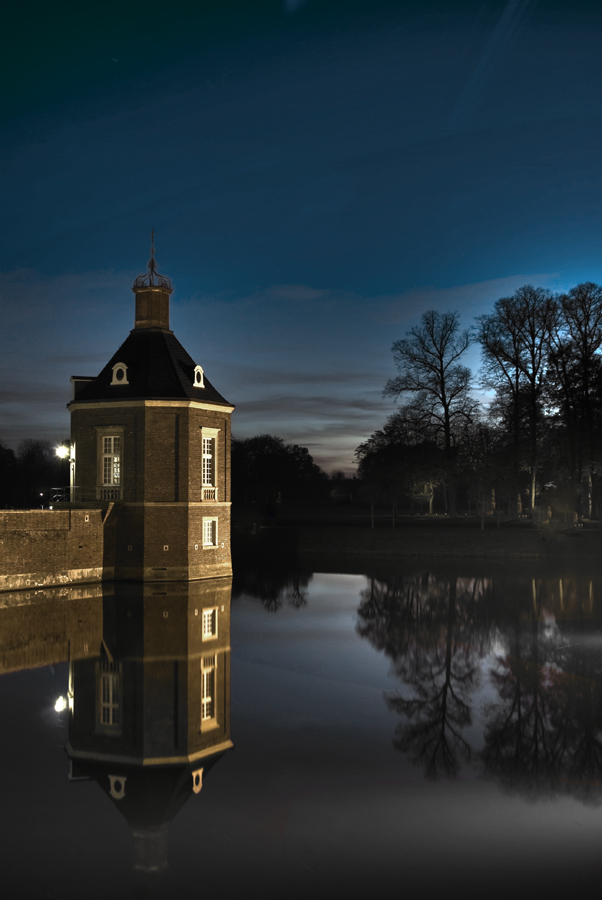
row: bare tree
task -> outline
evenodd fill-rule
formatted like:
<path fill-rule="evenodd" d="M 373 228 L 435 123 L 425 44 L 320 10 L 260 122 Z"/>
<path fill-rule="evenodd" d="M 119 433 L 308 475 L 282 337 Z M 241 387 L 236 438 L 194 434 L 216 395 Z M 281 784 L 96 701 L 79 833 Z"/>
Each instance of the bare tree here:
<path fill-rule="evenodd" d="M 549 340 L 549 358 L 553 384 L 556 390 L 557 401 L 567 438 L 571 467 L 577 481 L 582 483 L 587 479 L 589 487 L 585 513 L 591 517 L 592 476 L 595 465 L 596 451 L 595 423 L 597 418 L 596 397 L 602 369 L 600 354 L 602 343 L 602 287 L 590 282 L 576 286 L 559 298 L 560 305 L 559 314 Z"/>
<path fill-rule="evenodd" d="M 539 445 L 541 426 L 543 420 L 542 399 L 546 382 L 548 342 L 557 318 L 557 302 L 550 291 L 528 285 L 519 289 L 512 297 L 502 298 L 496 302 L 493 313 L 477 317 L 477 339 L 481 345 L 483 357 L 482 383 L 496 391 L 499 407 L 509 408 L 516 471 L 520 465 L 522 434 L 526 426 L 528 437 L 527 460 L 531 475 L 531 507 L 535 504 L 536 476 L 539 460 Z"/>
<path fill-rule="evenodd" d="M 424 428 L 443 443 L 448 466 L 449 490 L 449 509 L 451 516 L 456 514 L 455 484 L 453 474 L 454 452 L 454 429 L 462 422 L 471 421 L 478 405 L 471 395 L 471 371 L 458 362 L 471 343 L 470 330 L 460 331 L 458 312 L 441 313 L 435 310 L 429 310 L 422 315 L 420 325 L 413 328 L 407 333 L 407 337 L 394 343 L 392 349 L 395 362 L 400 374 L 386 383 L 383 396 L 398 397 L 402 394 L 413 394 L 412 406 L 415 415 L 420 416 Z"/>

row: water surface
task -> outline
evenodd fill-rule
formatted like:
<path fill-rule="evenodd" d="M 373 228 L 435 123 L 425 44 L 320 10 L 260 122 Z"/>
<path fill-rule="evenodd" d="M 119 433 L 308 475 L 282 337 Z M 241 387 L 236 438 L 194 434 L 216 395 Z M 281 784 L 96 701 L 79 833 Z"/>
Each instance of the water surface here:
<path fill-rule="evenodd" d="M 337 890 L 351 896 L 382 891 L 477 895 L 589 890 L 599 881 L 602 828 L 602 578 L 578 573 L 553 578 L 540 570 L 474 572 L 470 564 L 432 567 L 408 562 L 399 571 L 341 574 L 250 568 L 237 572 L 230 608 L 230 583 L 224 579 L 188 586 L 108 586 L 0 595 L 0 703 L 4 736 L 1 745 L 3 883 L 13 897 L 197 897 L 199 892 L 327 895 Z M 203 680 L 210 659 L 215 661 L 213 718 L 204 721 Z M 203 608 L 219 610 L 219 634 L 202 641 Z M 202 789 L 195 794 L 192 775 L 203 768 Z M 116 696 L 103 699 L 102 688 L 111 682 Z M 65 698 L 66 709 L 55 711 L 57 698 Z M 102 721 L 114 707 L 116 723 Z"/>

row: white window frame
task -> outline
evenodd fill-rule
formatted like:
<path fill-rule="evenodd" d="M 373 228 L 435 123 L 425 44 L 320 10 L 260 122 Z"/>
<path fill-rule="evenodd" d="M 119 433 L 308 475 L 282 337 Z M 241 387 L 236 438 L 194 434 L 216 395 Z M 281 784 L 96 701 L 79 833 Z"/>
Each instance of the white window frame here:
<path fill-rule="evenodd" d="M 217 654 L 201 656 L 200 667 L 201 688 L 200 713 L 200 723 L 201 731 L 207 731 L 218 727 L 217 714 L 217 678 L 218 658 Z"/>
<path fill-rule="evenodd" d="M 218 502 L 218 436 L 220 429 L 215 428 L 201 427 L 201 500 Z M 209 475 L 207 471 L 208 467 L 205 461 L 211 458 L 211 469 Z M 209 445 L 205 442 L 211 442 Z"/>
<path fill-rule="evenodd" d="M 202 544 L 203 548 L 216 548 L 218 545 L 218 517 L 202 517 Z M 211 543 L 206 542 L 206 538 L 209 524 L 211 527 Z"/>
<path fill-rule="evenodd" d="M 204 379 L 204 371 L 200 365 L 197 365 L 194 370 L 193 386 L 200 388 L 205 388 Z"/>
<path fill-rule="evenodd" d="M 123 701 L 122 667 L 120 663 L 102 659 L 97 662 L 96 670 L 97 676 L 97 731 L 104 734 L 118 736 L 122 734 Z M 105 721 L 105 712 L 107 715 L 108 721 Z"/>
<path fill-rule="evenodd" d="M 97 429 L 97 499 L 113 501 L 123 499 L 123 463 L 124 449 L 123 426 L 104 426 Z M 107 472 L 105 460 L 112 458 L 111 466 L 107 481 Z M 118 459 L 118 480 L 115 480 L 115 459 Z M 115 439 L 117 439 L 119 452 L 115 453 Z M 111 440 L 111 449 L 107 451 L 107 440 Z"/>
<path fill-rule="evenodd" d="M 121 446 L 122 440 L 121 435 L 105 435 L 102 439 L 103 448 L 102 453 L 102 486 L 121 486 L 121 462 L 122 450 Z"/>
<path fill-rule="evenodd" d="M 112 368 L 112 381 L 110 382 L 110 386 L 115 386 L 128 385 L 129 383 L 127 376 L 127 365 L 122 362 L 117 362 Z M 118 377 L 118 372 L 122 372 L 122 378 Z"/>
<path fill-rule="evenodd" d="M 217 638 L 218 634 L 218 607 L 213 607 L 202 610 L 202 641 L 209 641 Z"/>

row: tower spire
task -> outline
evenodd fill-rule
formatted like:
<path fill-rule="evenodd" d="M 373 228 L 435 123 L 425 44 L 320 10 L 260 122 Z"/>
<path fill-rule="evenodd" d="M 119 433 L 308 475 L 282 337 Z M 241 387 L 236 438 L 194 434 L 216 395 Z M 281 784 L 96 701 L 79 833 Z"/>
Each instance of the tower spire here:
<path fill-rule="evenodd" d="M 151 229 L 151 239 L 150 258 L 148 264 L 148 271 L 143 275 L 137 276 L 132 289 L 136 296 L 135 323 L 135 328 L 159 328 L 163 330 L 169 330 L 169 296 L 172 292 L 171 280 L 158 272 L 155 258 L 154 229 Z"/>
<path fill-rule="evenodd" d="M 157 271 L 155 255 L 154 236 L 154 228 L 151 231 L 151 249 L 150 247 L 151 256 L 148 265 L 148 272 L 143 275 L 138 276 L 135 280 L 133 290 L 157 287 L 159 287 L 171 293 L 172 287 L 170 279 L 162 275 Z"/>
<path fill-rule="evenodd" d="M 148 264 L 149 271 L 151 275 L 151 281 L 154 274 L 156 275 L 155 247 L 154 244 L 154 227 L 151 231 L 151 246 L 150 251 L 151 257 Z"/>

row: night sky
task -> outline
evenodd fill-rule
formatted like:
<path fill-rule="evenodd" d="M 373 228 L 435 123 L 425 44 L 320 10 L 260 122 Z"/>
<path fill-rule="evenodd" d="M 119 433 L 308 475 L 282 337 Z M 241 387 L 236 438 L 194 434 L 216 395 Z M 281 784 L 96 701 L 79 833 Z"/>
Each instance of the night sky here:
<path fill-rule="evenodd" d="M 390 348 L 429 308 L 460 311 L 463 325 L 526 282 L 561 290 L 583 280 L 602 282 L 602 10 L 600 3 L 512 0 L 505 2 L 380 2 L 376 0 L 263 0 L 150 3 L 12 3 L 4 15 L 2 103 L 1 377 L 0 437 L 14 448 L 25 437 L 59 440 L 68 435 L 69 375 L 96 375 L 133 327 L 133 279 L 147 268 L 151 228 L 155 229 L 158 269 L 173 280 L 172 327 L 186 348 L 236 410 L 232 429 L 238 438 L 268 432 L 306 446 L 325 469 L 353 469 L 353 451 L 396 407 L 381 391 L 395 371 Z M 480 354 L 474 348 L 468 362 L 477 371 Z"/>

